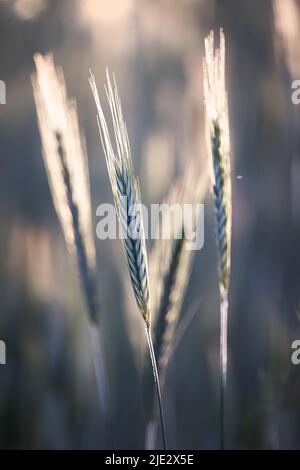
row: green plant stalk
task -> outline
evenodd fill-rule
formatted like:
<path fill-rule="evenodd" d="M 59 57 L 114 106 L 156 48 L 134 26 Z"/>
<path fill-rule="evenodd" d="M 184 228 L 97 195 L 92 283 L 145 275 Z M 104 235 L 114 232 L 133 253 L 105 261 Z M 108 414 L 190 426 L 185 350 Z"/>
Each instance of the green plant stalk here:
<path fill-rule="evenodd" d="M 89 81 L 94 97 L 98 113 L 98 122 L 101 141 L 105 156 L 117 214 L 123 233 L 123 245 L 134 294 L 139 311 L 145 323 L 146 333 L 159 404 L 164 447 L 166 449 L 167 445 L 161 399 L 161 395 L 156 361 L 151 337 L 150 322 L 149 287 L 147 255 L 142 215 L 140 207 L 141 199 L 138 181 L 134 174 L 128 136 L 125 122 L 123 116 L 120 99 L 118 95 L 115 79 L 112 86 L 109 73 L 107 69 L 107 84 L 106 91 L 111 113 L 115 138 L 116 152 L 112 145 L 105 118 L 101 105 L 94 77 L 92 73 Z"/>
<path fill-rule="evenodd" d="M 159 410 L 160 420 L 164 450 L 167 450 L 167 441 L 165 427 L 164 417 L 162 405 L 161 393 L 157 365 L 153 345 L 150 327 L 148 323 L 147 323 L 145 328 L 146 334 L 149 350 L 152 366 L 154 379 L 156 390 Z"/>
<path fill-rule="evenodd" d="M 225 446 L 225 401 L 226 382 L 227 376 L 227 335 L 228 313 L 228 290 L 221 287 L 220 290 L 220 446 L 221 450 L 224 450 Z"/>
<path fill-rule="evenodd" d="M 212 145 L 213 163 L 215 179 L 215 183 L 213 189 L 214 193 L 215 211 L 216 240 L 218 251 L 219 282 L 220 294 L 220 448 L 224 450 L 225 444 L 225 421 L 224 423 L 225 405 L 226 381 L 227 375 L 227 340 L 228 306 L 228 290 L 230 278 L 229 245 L 227 232 L 228 212 L 228 206 L 225 201 L 224 189 L 225 181 L 220 145 L 221 141 L 220 136 L 221 133 L 219 125 L 215 122 L 214 127 L 214 134 L 212 140 Z"/>
<path fill-rule="evenodd" d="M 225 81 L 225 37 L 222 29 L 220 29 L 219 40 L 219 45 L 216 49 L 212 30 L 205 40 L 205 55 L 203 60 L 204 88 L 204 97 L 206 112 L 207 144 L 211 164 L 210 169 L 214 199 L 216 242 L 218 254 L 218 269 L 220 296 L 220 446 L 222 450 L 225 446 L 224 417 L 227 368 L 227 329 L 228 307 L 228 292 L 230 281 L 231 247 L 231 217 L 232 209 L 231 186 L 230 140 L 229 131 L 228 102 Z"/>
<path fill-rule="evenodd" d="M 174 247 L 170 263 L 169 268 L 164 279 L 164 287 L 154 328 L 154 344 L 153 348 L 158 359 L 158 365 L 160 380 L 160 384 L 163 391 L 165 380 L 166 370 L 171 348 L 170 344 L 174 334 L 178 319 L 178 315 L 174 318 L 168 318 L 168 313 L 171 309 L 172 303 L 171 295 L 175 284 L 179 266 L 185 242 L 184 236 L 174 242 Z M 155 384 L 149 382 L 150 376 L 147 380 L 147 389 L 145 393 L 147 393 L 146 401 L 147 419 L 146 438 L 145 440 L 147 449 L 152 448 L 155 437 L 157 427 L 155 418 L 157 409 L 156 409 L 160 402 L 155 400 L 155 395 L 154 390 Z M 147 368 L 145 373 L 149 373 Z"/>

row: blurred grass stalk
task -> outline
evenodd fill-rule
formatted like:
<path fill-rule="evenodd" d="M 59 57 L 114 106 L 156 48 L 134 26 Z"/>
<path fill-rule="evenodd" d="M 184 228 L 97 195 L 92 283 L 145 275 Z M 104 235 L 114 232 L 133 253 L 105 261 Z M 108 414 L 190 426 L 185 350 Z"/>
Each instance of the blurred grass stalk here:
<path fill-rule="evenodd" d="M 199 216 L 196 205 L 203 201 L 207 187 L 207 175 L 199 176 L 199 172 L 193 163 L 187 167 L 182 178 L 173 185 L 165 202 L 166 211 L 177 206 L 183 209 L 185 204 L 191 204 L 194 211 L 192 228 L 185 226 L 184 219 L 174 216 L 171 225 L 170 236 L 166 240 L 160 232 L 153 248 L 150 259 L 150 272 L 152 284 L 151 296 L 153 309 L 154 349 L 158 362 L 158 367 L 161 386 L 163 391 L 168 363 L 171 357 L 176 337 L 176 332 L 184 299 L 190 276 L 195 251 L 189 248 L 190 233 L 187 231 L 197 229 Z M 148 449 L 153 447 L 156 434 L 156 411 L 157 403 L 151 385 L 146 378 L 146 393 L 148 402 L 146 403 L 147 417 L 147 425 L 145 441 Z"/>
<path fill-rule="evenodd" d="M 208 149 L 212 191 L 213 191 L 215 212 L 216 241 L 218 252 L 218 266 L 220 297 L 220 447 L 224 450 L 225 442 L 225 425 L 224 421 L 225 407 L 225 396 L 227 372 L 227 334 L 228 312 L 228 292 L 230 281 L 231 243 L 231 215 L 232 211 L 231 188 L 230 149 L 227 94 L 225 84 L 225 40 L 222 28 L 220 32 L 219 47 L 215 49 L 213 32 L 211 32 L 205 40 L 205 56 L 203 60 L 204 92 L 206 115 L 207 144 Z"/>
<path fill-rule="evenodd" d="M 62 69 L 55 66 L 52 55 L 43 56 L 37 53 L 34 57 L 37 72 L 31 76 L 42 146 L 43 156 L 53 201 L 70 253 L 77 257 L 77 263 L 87 307 L 93 359 L 100 402 L 103 415 L 107 417 L 111 410 L 109 392 L 102 351 L 99 326 L 100 320 L 100 307 L 97 292 L 95 274 L 96 261 L 91 214 L 91 203 L 87 157 L 84 138 L 79 128 L 77 113 L 76 102 L 67 97 L 66 87 Z"/>
<path fill-rule="evenodd" d="M 141 206 L 141 195 L 138 181 L 134 174 L 128 135 L 115 80 L 112 85 L 109 74 L 107 69 L 106 76 L 107 80 L 106 93 L 111 113 L 116 146 L 116 153 L 112 145 L 106 121 L 100 101 L 94 77 L 92 73 L 89 81 L 96 105 L 98 114 L 97 119 L 101 141 L 106 160 L 108 172 L 113 194 L 115 206 L 122 230 L 124 250 L 136 302 L 144 322 L 152 369 L 159 407 L 162 436 L 164 449 L 167 450 L 167 442 L 163 412 L 159 379 L 157 366 L 152 339 L 150 321 L 150 308 L 148 266 Z"/>

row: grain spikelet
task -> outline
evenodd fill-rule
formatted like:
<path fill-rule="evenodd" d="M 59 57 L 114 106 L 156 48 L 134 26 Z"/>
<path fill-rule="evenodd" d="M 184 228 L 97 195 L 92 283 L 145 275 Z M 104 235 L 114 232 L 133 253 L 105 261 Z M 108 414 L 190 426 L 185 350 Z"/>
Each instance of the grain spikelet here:
<path fill-rule="evenodd" d="M 141 202 L 140 191 L 138 181 L 133 172 L 130 149 L 126 125 L 123 118 L 120 100 L 117 91 L 116 84 L 112 85 L 108 71 L 107 72 L 107 86 L 106 91 L 112 117 L 116 146 L 116 152 L 114 152 L 103 111 L 100 102 L 94 78 L 91 74 L 90 83 L 98 111 L 98 121 L 100 136 L 104 151 L 116 209 L 122 229 L 124 247 L 129 271 L 136 301 L 139 309 L 146 323 L 150 324 L 149 287 L 147 257 L 141 209 Z"/>
<path fill-rule="evenodd" d="M 108 416 L 111 410 L 109 390 L 101 344 L 99 325 L 100 319 L 100 308 L 97 294 L 95 276 L 95 249 L 92 229 L 91 206 L 87 159 L 84 139 L 80 132 L 75 101 L 68 99 L 62 69 L 54 66 L 52 55 L 42 56 L 38 53 L 34 58 L 36 66 L 36 72 L 32 77 L 32 82 L 43 151 L 43 155 L 50 187 L 55 208 L 59 218 L 68 247 L 71 253 L 77 255 L 77 262 L 89 316 L 89 326 L 92 354 L 101 408 L 104 416 Z"/>
<path fill-rule="evenodd" d="M 42 56 L 38 53 L 34 58 L 36 66 L 36 72 L 32 77 L 33 87 L 43 151 L 43 155 L 54 205 L 60 221 L 69 250 L 77 255 L 79 269 L 90 316 L 93 323 L 98 321 L 99 309 L 94 282 L 95 256 L 95 249 L 92 230 L 91 208 L 89 182 L 85 144 L 84 139 L 80 132 L 75 101 L 68 99 L 62 69 L 55 68 L 52 55 Z"/>
<path fill-rule="evenodd" d="M 229 285 L 230 275 L 231 225 L 231 183 L 229 133 L 228 112 L 227 95 L 225 85 L 225 38 L 222 30 L 220 30 L 220 43 L 219 48 L 215 50 L 213 32 L 211 32 L 205 41 L 205 57 L 203 62 L 204 82 L 204 93 L 206 112 L 207 145 L 209 156 L 209 162 L 210 174 L 214 196 L 215 204 L 216 236 L 219 258 L 219 280 L 224 289 L 228 289 Z"/>
<path fill-rule="evenodd" d="M 204 93 L 206 112 L 207 144 L 209 157 L 210 170 L 215 209 L 216 240 L 218 252 L 218 262 L 220 297 L 220 446 L 224 449 L 224 398 L 226 386 L 227 368 L 227 341 L 228 291 L 230 280 L 231 246 L 231 214 L 232 210 L 231 191 L 230 158 L 228 111 L 227 95 L 225 84 L 225 38 L 222 30 L 220 30 L 220 40 L 219 47 L 215 49 L 213 32 L 205 39 L 205 56 L 203 62 L 204 86 Z"/>
<path fill-rule="evenodd" d="M 141 201 L 139 185 L 133 171 L 128 135 L 122 112 L 120 99 L 118 95 L 115 78 L 112 85 L 108 71 L 106 72 L 107 86 L 106 91 L 112 118 L 116 147 L 116 151 L 114 151 L 101 105 L 94 77 L 92 73 L 89 81 L 96 103 L 98 114 L 98 123 L 101 140 L 105 156 L 115 204 L 123 235 L 123 243 L 132 285 L 137 304 L 144 321 L 155 386 L 159 405 L 160 419 L 164 449 L 168 448 L 167 444 L 164 421 L 160 388 L 157 366 L 153 346 L 150 325 L 149 283 L 148 276 L 147 256 L 141 209 Z"/>

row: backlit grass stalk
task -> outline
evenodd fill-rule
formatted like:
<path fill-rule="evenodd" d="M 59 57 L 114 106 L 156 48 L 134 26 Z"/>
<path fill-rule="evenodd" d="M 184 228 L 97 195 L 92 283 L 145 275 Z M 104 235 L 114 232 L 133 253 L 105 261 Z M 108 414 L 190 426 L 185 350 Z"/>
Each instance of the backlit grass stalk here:
<path fill-rule="evenodd" d="M 170 236 L 166 239 L 162 238 L 163 233 L 159 234 L 150 257 L 150 269 L 152 285 L 152 295 L 154 334 L 154 348 L 158 362 L 158 366 L 161 385 L 163 391 L 167 367 L 170 358 L 182 307 L 189 278 L 195 251 L 190 249 L 188 228 L 184 226 L 184 220 L 176 217 L 171 221 Z M 207 177 L 200 177 L 194 165 L 190 165 L 179 182 L 174 184 L 165 203 L 167 211 L 176 205 L 183 210 L 185 204 L 193 204 L 193 230 L 197 228 L 198 221 L 197 204 L 201 203 L 207 187 Z M 155 427 L 156 405 L 153 390 L 146 374 L 146 405 L 148 422 L 146 436 L 146 448 L 152 448 L 155 437 Z"/>
<path fill-rule="evenodd" d="M 219 48 L 215 48 L 213 31 L 205 40 L 205 56 L 203 62 L 204 84 L 204 94 L 206 111 L 207 139 L 212 188 L 214 198 L 215 214 L 216 239 L 218 254 L 218 266 L 220 297 L 220 447 L 224 449 L 225 429 L 224 431 L 225 396 L 227 372 L 227 334 L 228 312 L 228 292 L 230 280 L 231 246 L 231 215 L 232 211 L 231 190 L 230 155 L 228 109 L 227 96 L 225 84 L 225 38 L 222 30 L 220 30 Z"/>
<path fill-rule="evenodd" d="M 165 450 L 167 445 L 158 373 L 151 335 L 150 322 L 149 283 L 148 275 L 147 256 L 141 208 L 141 201 L 139 185 L 133 171 L 131 155 L 128 136 L 115 81 L 112 85 L 108 71 L 106 92 L 111 112 L 116 146 L 116 151 L 113 149 L 105 118 L 100 102 L 94 77 L 91 73 L 90 84 L 95 100 L 98 113 L 98 123 L 101 140 L 105 156 L 115 204 L 116 210 L 122 230 L 123 242 L 128 268 L 137 305 L 144 321 L 148 346 L 150 355 L 159 406 L 163 443 Z"/>
<path fill-rule="evenodd" d="M 100 318 L 100 307 L 97 294 L 95 275 L 96 258 L 92 227 L 90 190 L 86 152 L 83 137 L 80 132 L 75 101 L 68 99 L 62 69 L 55 67 L 52 55 L 44 56 L 37 54 L 34 58 L 37 72 L 32 76 L 32 82 L 42 145 L 43 155 L 49 183 L 55 208 L 70 252 L 76 256 L 81 281 L 89 318 L 89 326 L 96 377 L 102 411 L 106 415 L 110 409 L 108 389 L 101 346 L 99 326 Z"/>
<path fill-rule="evenodd" d="M 164 377 L 166 368 L 170 357 L 171 345 L 176 327 L 178 323 L 191 269 L 192 262 L 195 254 L 195 250 L 191 249 L 190 242 L 191 243 L 189 230 L 198 230 L 198 209 L 197 205 L 201 203 L 207 187 L 207 178 L 199 176 L 197 169 L 192 164 L 185 173 L 181 181 L 175 184 L 167 201 L 167 204 L 169 208 L 177 204 L 184 210 L 184 204 L 191 204 L 193 211 L 193 220 L 191 226 L 185 225 L 185 220 L 174 219 L 171 229 L 170 238 L 166 240 L 158 239 L 150 262 L 156 266 L 160 266 L 160 271 L 153 279 L 153 283 L 160 286 L 158 297 L 158 302 L 154 326 L 155 330 L 154 343 L 154 348 L 158 358 L 161 377 Z"/>

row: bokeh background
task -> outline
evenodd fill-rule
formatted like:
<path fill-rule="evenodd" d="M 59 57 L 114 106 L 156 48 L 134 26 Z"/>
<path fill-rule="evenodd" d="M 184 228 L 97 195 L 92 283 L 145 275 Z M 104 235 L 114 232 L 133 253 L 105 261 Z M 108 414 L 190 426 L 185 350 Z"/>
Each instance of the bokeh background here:
<path fill-rule="evenodd" d="M 135 168 L 141 182 L 143 202 L 160 202 L 191 158 L 198 159 L 205 172 L 206 156 L 203 127 L 202 60 L 204 39 L 210 29 L 224 28 L 226 39 L 226 63 L 232 148 L 233 218 L 232 273 L 229 318 L 229 369 L 226 418 L 227 447 L 235 449 L 277 449 L 300 448 L 300 367 L 291 364 L 291 342 L 300 338 L 300 113 L 300 108 L 291 103 L 291 82 L 300 78 L 300 1 L 292 0 L 0 0 L 0 79 L 7 83 L 7 105 L 0 105 L 0 338 L 7 343 L 7 365 L 0 365 L 0 448 L 70 448 L 74 449 L 105 448 L 112 446 L 100 413 L 92 364 L 85 308 L 75 263 L 69 256 L 53 206 L 42 158 L 30 78 L 34 68 L 32 56 L 36 52 L 53 52 L 55 62 L 63 67 L 69 95 L 77 99 L 80 123 L 86 134 L 95 225 L 95 207 L 104 202 L 113 202 L 95 118 L 96 111 L 88 84 L 89 68 L 93 68 L 102 97 L 106 64 L 116 74 L 130 138 Z M 196 254 L 181 317 L 196 308 L 169 365 L 164 395 L 170 447 L 180 449 L 218 449 L 218 398 L 219 312 L 212 204 L 209 195 L 205 201 L 205 247 Z M 105 355 L 111 387 L 113 446 L 118 449 L 138 449 L 144 446 L 144 419 L 141 368 L 143 361 L 144 335 L 142 322 L 134 305 L 120 242 L 96 240 L 98 285 L 104 309 L 102 324 Z"/>

